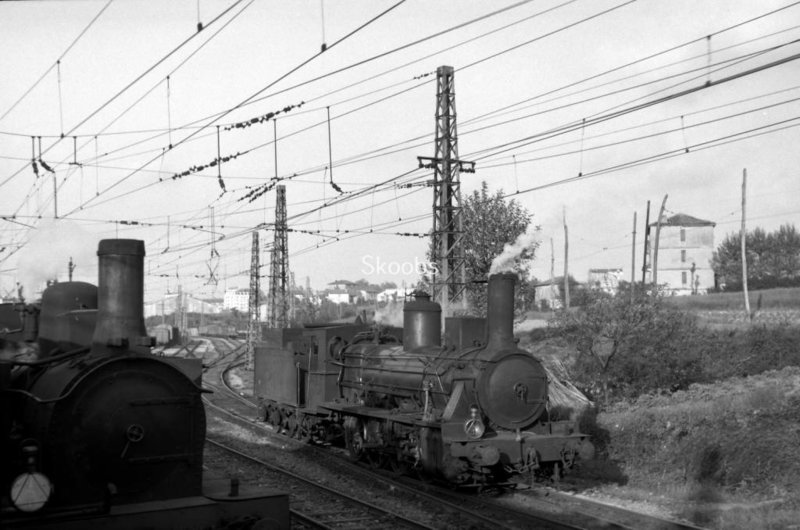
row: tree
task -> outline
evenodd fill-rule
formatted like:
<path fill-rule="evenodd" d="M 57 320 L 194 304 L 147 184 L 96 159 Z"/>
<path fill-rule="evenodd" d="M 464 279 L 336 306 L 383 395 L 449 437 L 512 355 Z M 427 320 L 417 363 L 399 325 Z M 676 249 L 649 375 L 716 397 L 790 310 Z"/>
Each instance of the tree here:
<path fill-rule="evenodd" d="M 759 227 L 746 234 L 746 244 L 748 268 L 748 284 L 755 288 L 767 288 L 800 284 L 800 235 L 793 225 L 785 224 L 774 232 L 768 233 Z M 737 233 L 727 235 L 714 253 L 712 260 L 712 265 L 719 283 L 729 290 L 740 290 L 742 281 L 741 236 Z"/>
<path fill-rule="evenodd" d="M 505 200 L 502 189 L 490 194 L 487 182 L 483 181 L 480 189 L 475 191 L 464 200 L 462 214 L 464 237 L 463 241 L 466 265 L 467 296 L 470 314 L 483 316 L 486 310 L 486 282 L 493 262 L 503 251 L 506 244 L 515 242 L 519 236 L 527 232 L 533 216 L 515 200 Z M 525 246 L 512 263 L 512 271 L 518 275 L 515 304 L 518 316 L 525 313 L 533 297 L 533 284 L 528 278 L 530 262 L 534 257 L 538 242 Z"/>

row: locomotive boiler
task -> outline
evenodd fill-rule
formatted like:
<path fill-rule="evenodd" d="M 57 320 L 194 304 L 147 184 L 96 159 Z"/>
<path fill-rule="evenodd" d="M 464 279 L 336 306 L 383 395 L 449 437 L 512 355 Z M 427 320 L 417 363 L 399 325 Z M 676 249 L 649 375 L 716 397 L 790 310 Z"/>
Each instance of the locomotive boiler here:
<path fill-rule="evenodd" d="M 263 492 L 228 498 L 227 491 L 213 491 L 202 475 L 206 420 L 202 397 L 200 360 L 163 358 L 150 354 L 154 340 L 146 334 L 143 316 L 143 241 L 115 238 L 99 242 L 99 286 L 81 282 L 56 283 L 45 289 L 40 306 L 27 306 L 21 313 L 40 313 L 35 343 L 16 347 L 5 335 L 6 354 L 0 362 L 0 438 L 3 463 L 0 473 L 0 526 L 7 528 L 217 528 L 240 516 L 271 520 L 276 527 L 288 527 L 288 502 L 285 495 Z M 37 354 L 24 359 L 7 352 L 29 351 Z"/>
<path fill-rule="evenodd" d="M 548 376 L 539 360 L 518 347 L 513 335 L 514 274 L 496 274 L 489 278 L 487 319 L 464 317 L 446 319 L 444 345 L 441 339 L 441 309 L 425 295 L 405 304 L 402 342 L 378 333 L 361 332 L 341 348 L 332 340 L 324 358 L 329 385 L 333 377 L 336 384 L 315 407 L 282 407 L 270 400 L 269 406 L 283 411 L 283 417 L 294 418 L 294 424 L 340 424 L 346 445 L 352 457 L 396 469 L 415 469 L 445 478 L 448 482 L 465 486 L 503 483 L 525 472 L 556 476 L 581 458 L 590 459 L 595 451 L 589 439 L 570 421 L 551 421 L 548 416 Z M 302 346 L 293 355 L 301 364 L 305 359 Z M 307 377 L 301 389 L 312 388 Z"/>

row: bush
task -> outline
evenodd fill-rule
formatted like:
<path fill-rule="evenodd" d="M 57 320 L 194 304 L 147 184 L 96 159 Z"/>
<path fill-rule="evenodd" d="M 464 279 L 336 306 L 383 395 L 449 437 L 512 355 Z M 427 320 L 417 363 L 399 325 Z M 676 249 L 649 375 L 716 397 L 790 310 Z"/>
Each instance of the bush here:
<path fill-rule="evenodd" d="M 556 314 L 554 325 L 576 347 L 578 354 L 573 367 L 575 377 L 587 388 L 592 389 L 606 400 L 636 396 L 653 390 L 683 388 L 698 380 L 698 374 L 702 374 L 702 349 L 708 345 L 693 317 L 664 303 L 661 294 L 641 294 L 632 303 L 629 297 L 594 293 L 594 298 L 575 311 L 562 311 Z"/>

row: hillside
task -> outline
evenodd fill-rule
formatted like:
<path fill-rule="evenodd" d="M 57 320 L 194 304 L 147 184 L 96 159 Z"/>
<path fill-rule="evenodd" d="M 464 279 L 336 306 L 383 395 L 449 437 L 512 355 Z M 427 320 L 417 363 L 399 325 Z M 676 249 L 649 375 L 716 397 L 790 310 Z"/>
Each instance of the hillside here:
<path fill-rule="evenodd" d="M 791 528 L 800 518 L 800 394 L 800 366 L 743 378 L 735 378 L 709 385 L 693 385 L 687 390 L 668 395 L 645 395 L 632 402 L 617 403 L 597 416 L 597 436 L 607 462 L 615 464 L 614 483 L 607 484 L 609 492 L 633 498 L 655 496 L 675 512 L 701 524 L 717 528 Z M 587 473 L 604 469 L 588 466 Z"/>
<path fill-rule="evenodd" d="M 591 434 L 598 451 L 598 459 L 583 466 L 570 480 L 577 491 L 614 502 L 620 499 L 637 505 L 650 504 L 657 511 L 688 519 L 703 527 L 725 529 L 778 528 L 800 528 L 800 418 L 800 366 L 789 366 L 745 377 L 733 377 L 706 384 L 694 384 L 675 392 L 653 392 L 634 399 L 618 401 L 601 410 L 586 413 L 581 420 L 582 430 Z M 800 349 L 796 342 L 786 345 L 777 337 L 788 337 L 785 331 L 794 310 L 761 309 L 780 325 L 777 329 L 764 320 L 752 324 L 743 318 L 737 322 L 737 312 L 730 307 L 711 310 L 708 300 L 702 310 L 689 307 L 690 300 L 706 297 L 687 297 L 682 309 L 697 314 L 701 319 L 711 311 L 724 317 L 725 326 L 731 330 L 712 334 L 717 344 L 715 357 L 728 354 L 731 363 L 739 356 L 770 358 L 778 351 Z M 520 333 L 520 346 L 527 349 L 543 361 L 554 379 L 569 381 L 569 367 L 576 354 L 575 350 L 542 329 Z M 723 338 L 739 337 L 754 331 L 762 339 L 748 343 L 754 349 L 748 352 L 727 350 Z M 724 367 L 724 358 L 706 365 Z M 572 400 L 577 409 L 580 400 Z"/>

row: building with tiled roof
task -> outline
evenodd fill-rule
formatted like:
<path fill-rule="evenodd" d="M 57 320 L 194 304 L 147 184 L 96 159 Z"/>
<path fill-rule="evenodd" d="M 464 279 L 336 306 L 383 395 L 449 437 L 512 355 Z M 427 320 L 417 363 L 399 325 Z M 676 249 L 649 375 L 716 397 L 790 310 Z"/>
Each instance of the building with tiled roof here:
<path fill-rule="evenodd" d="M 714 287 L 714 274 L 711 264 L 714 248 L 714 231 L 715 223 L 678 212 L 677 214 L 662 220 L 659 239 L 658 266 L 657 283 L 666 286 L 667 290 L 674 294 L 703 294 Z M 650 223 L 649 257 L 648 266 L 651 282 L 653 278 L 652 265 L 657 223 Z"/>

